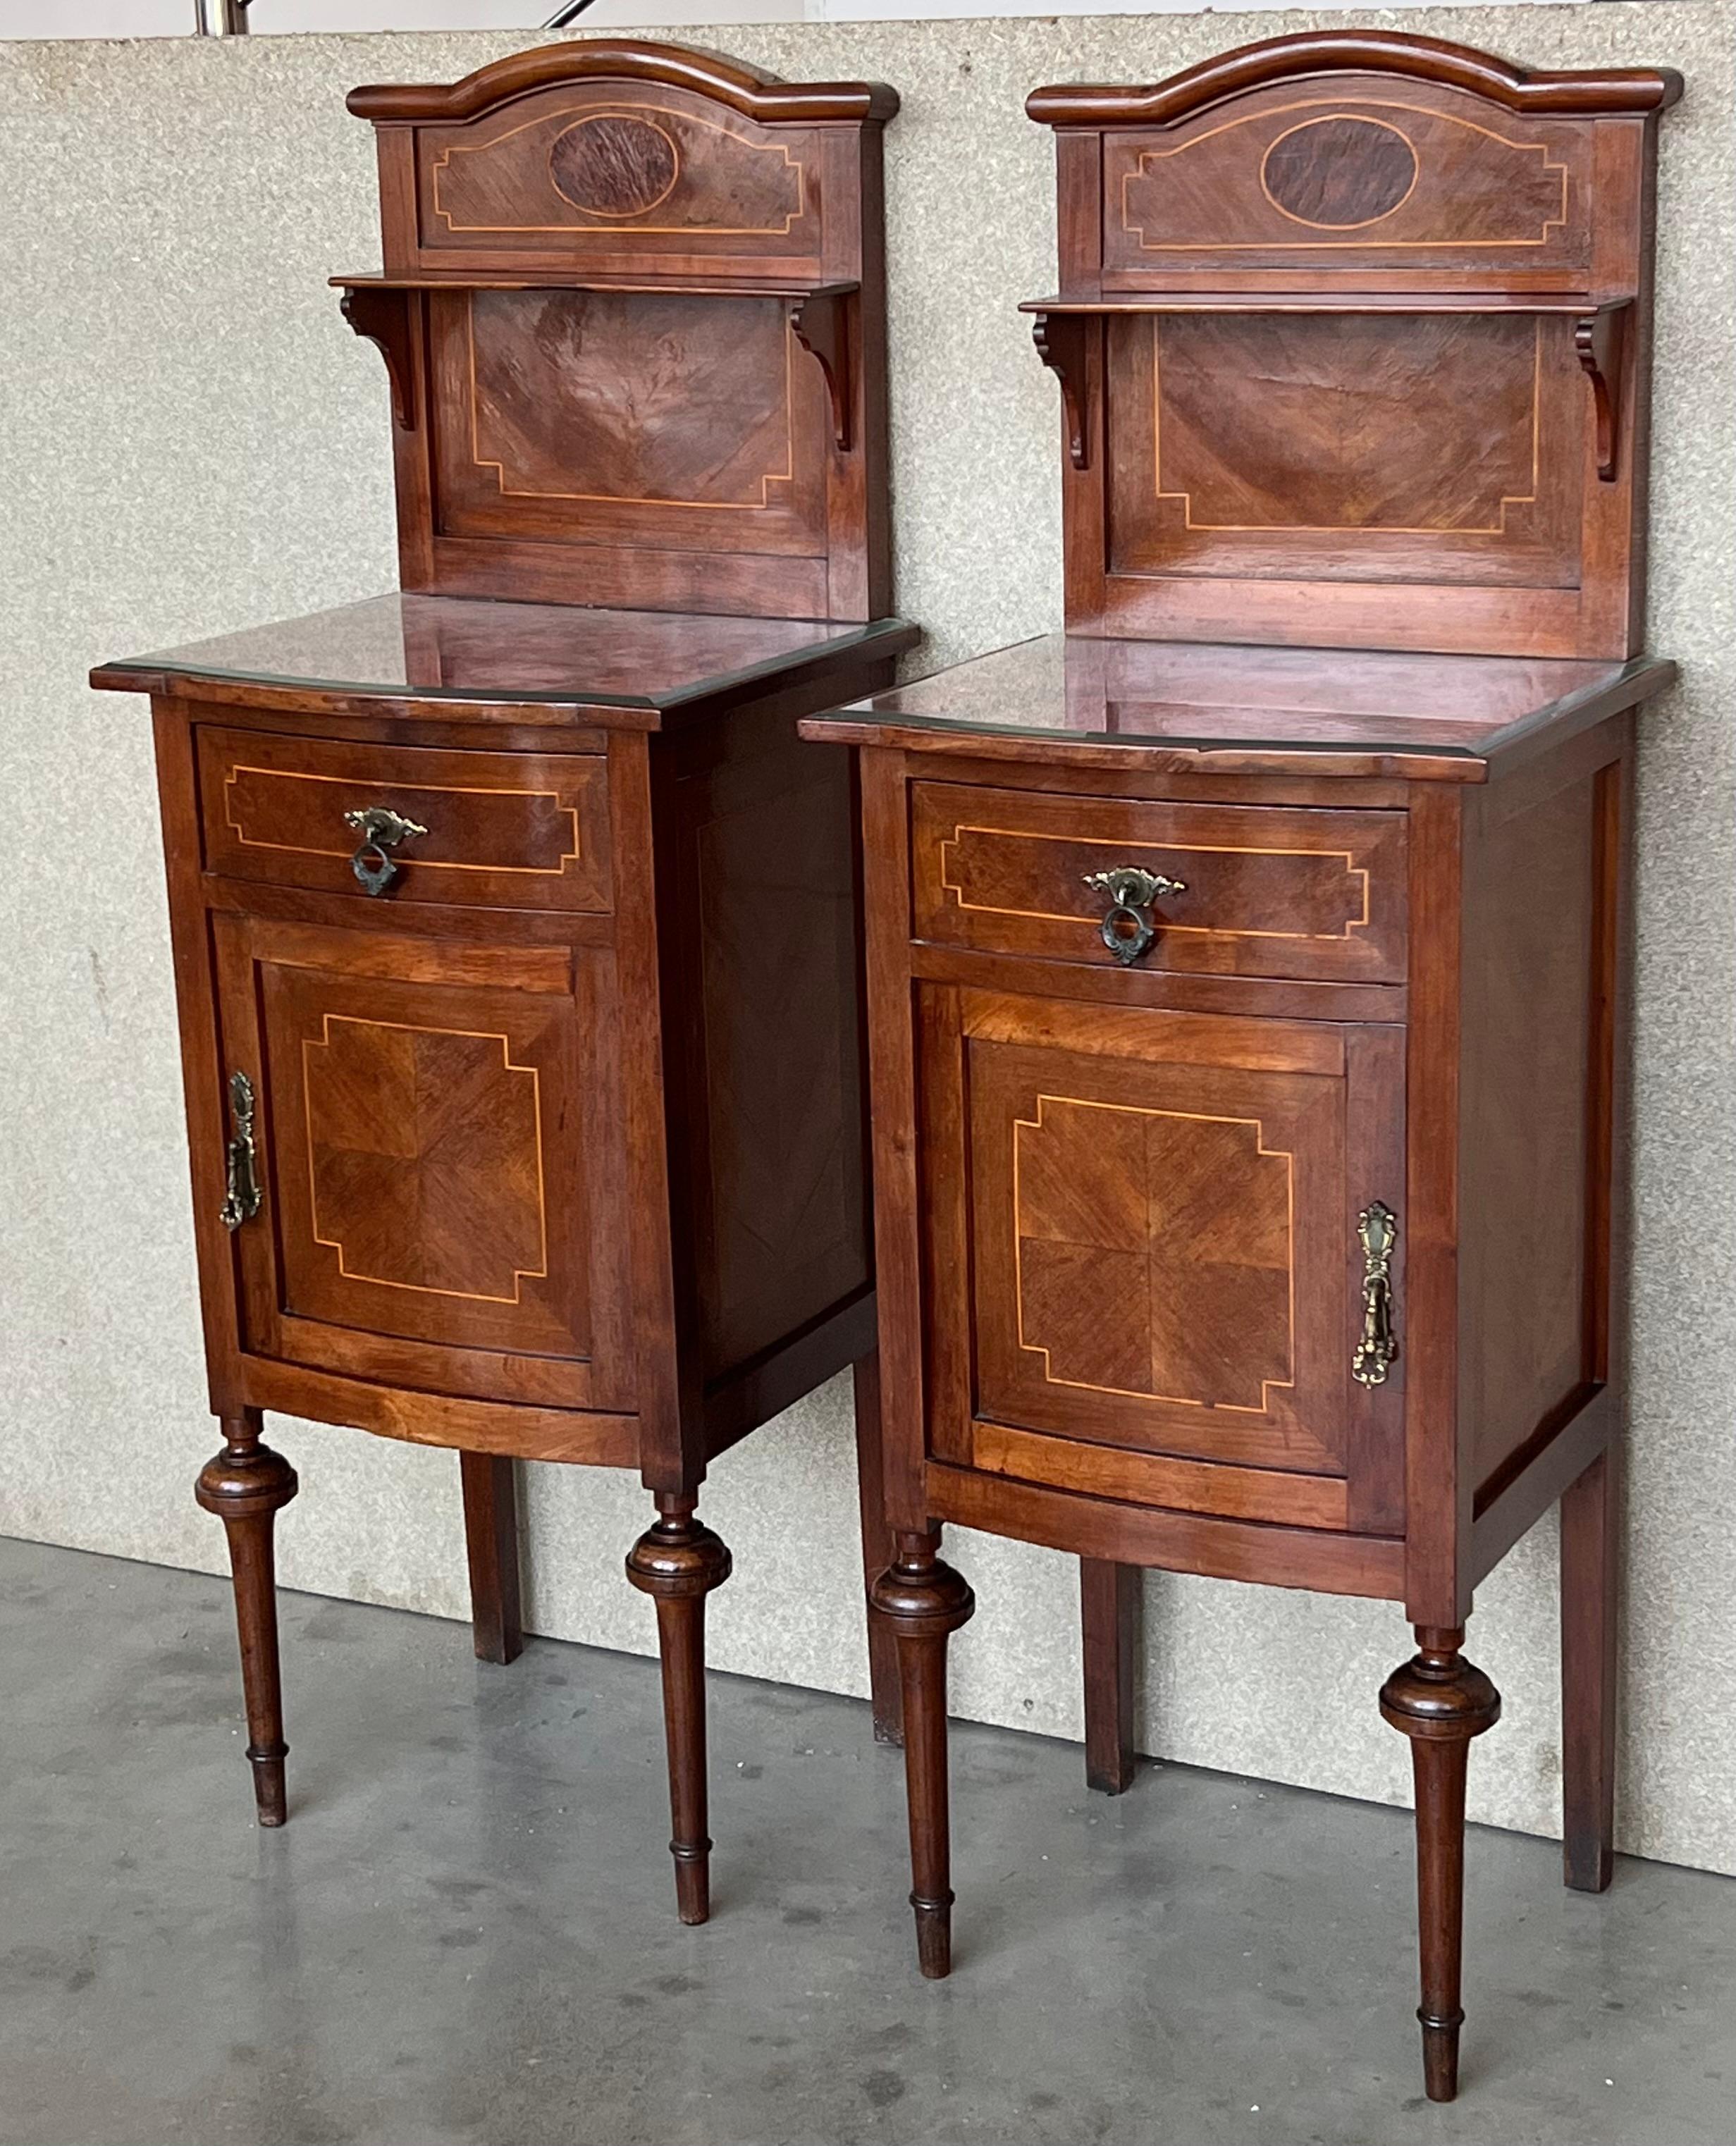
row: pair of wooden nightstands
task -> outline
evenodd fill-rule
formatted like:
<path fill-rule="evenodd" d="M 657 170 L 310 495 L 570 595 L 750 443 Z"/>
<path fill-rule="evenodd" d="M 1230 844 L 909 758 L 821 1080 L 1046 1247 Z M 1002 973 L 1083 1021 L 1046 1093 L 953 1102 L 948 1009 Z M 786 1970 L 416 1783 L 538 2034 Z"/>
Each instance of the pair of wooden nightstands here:
<path fill-rule="evenodd" d="M 379 137 L 385 272 L 345 281 L 345 312 L 384 352 L 392 386 L 403 594 L 97 672 L 155 702 L 212 1398 L 227 1440 L 197 1491 L 229 1531 L 261 1820 L 286 1815 L 271 1543 L 295 1474 L 260 1438 L 268 1407 L 460 1451 L 480 1652 L 517 1649 L 514 1457 L 637 1466 L 658 1510 L 627 1567 L 659 1612 L 680 1913 L 707 1914 L 702 1610 L 730 1556 L 696 1513 L 709 1462 L 844 1365 L 854 1363 L 879 1724 L 905 1737 L 921 1965 L 949 1966 L 944 1642 L 973 1604 L 936 1553 L 945 1520 L 1060 1546 L 1083 1560 L 1090 1772 L 1111 1789 L 1130 1778 L 1131 1631 L 1140 1565 L 1402 1600 L 1420 1649 L 1381 1696 L 1416 1753 L 1428 2089 L 1454 2091 L 1465 1750 L 1499 1702 L 1459 1652 L 1474 1584 L 1552 1500 L 1564 1500 L 1569 1880 L 1608 1880 L 1614 1634 L 1610 1225 L 1626 777 L 1635 707 L 1671 674 L 1634 656 L 1640 602 L 1654 119 L 1678 87 L 1665 74 L 1529 75 L 1430 40 L 1353 32 L 1255 45 L 1148 91 L 1040 91 L 1030 109 L 1059 130 L 1062 290 L 1033 309 L 1062 392 L 1068 633 L 895 690 L 888 535 L 880 87 L 783 84 L 678 48 L 596 42 L 520 55 L 449 87 L 358 91 Z"/>

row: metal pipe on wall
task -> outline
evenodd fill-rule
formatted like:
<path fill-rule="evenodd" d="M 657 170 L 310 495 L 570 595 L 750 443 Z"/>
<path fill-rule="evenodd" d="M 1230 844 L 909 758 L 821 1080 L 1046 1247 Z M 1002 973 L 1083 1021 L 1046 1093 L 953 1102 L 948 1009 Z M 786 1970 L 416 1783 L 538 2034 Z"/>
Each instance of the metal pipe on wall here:
<path fill-rule="evenodd" d="M 249 33 L 248 9 L 252 0 L 194 0 L 195 33 L 202 36 L 244 35 Z M 551 30 L 566 27 L 593 4 L 593 0 L 571 0 L 571 3 L 561 7 L 542 27 Z"/>

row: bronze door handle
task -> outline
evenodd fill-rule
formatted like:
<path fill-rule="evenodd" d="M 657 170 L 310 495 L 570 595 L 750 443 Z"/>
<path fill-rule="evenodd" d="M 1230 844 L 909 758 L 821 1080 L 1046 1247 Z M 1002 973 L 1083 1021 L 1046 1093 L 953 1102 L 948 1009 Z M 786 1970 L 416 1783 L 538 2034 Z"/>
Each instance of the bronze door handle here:
<path fill-rule="evenodd" d="M 399 876 L 399 866 L 387 853 L 407 839 L 427 835 L 429 828 L 384 806 L 369 806 L 345 811 L 344 821 L 364 837 L 351 860 L 352 870 L 366 893 L 372 896 L 382 896 Z"/>
<path fill-rule="evenodd" d="M 1110 905 L 1100 925 L 1100 935 L 1107 950 L 1121 964 L 1127 966 L 1140 958 L 1155 941 L 1158 931 L 1150 906 L 1159 897 L 1186 891 L 1186 882 L 1137 867 L 1123 866 L 1084 876 L 1084 884 L 1106 896 Z"/>
<path fill-rule="evenodd" d="M 255 1101 L 252 1085 L 245 1071 L 232 1072 L 228 1085 L 232 1132 L 227 1148 L 227 1192 L 219 1215 L 223 1226 L 232 1232 L 258 1213 L 262 1198 L 257 1173 L 254 1133 Z"/>
<path fill-rule="evenodd" d="M 1351 1373 L 1358 1382 L 1370 1387 L 1383 1384 L 1399 1352 L 1395 1336 L 1389 1261 L 1398 1234 L 1397 1216 L 1383 1203 L 1376 1200 L 1361 1212 L 1357 1231 L 1365 1256 L 1362 1330 L 1352 1357 Z"/>

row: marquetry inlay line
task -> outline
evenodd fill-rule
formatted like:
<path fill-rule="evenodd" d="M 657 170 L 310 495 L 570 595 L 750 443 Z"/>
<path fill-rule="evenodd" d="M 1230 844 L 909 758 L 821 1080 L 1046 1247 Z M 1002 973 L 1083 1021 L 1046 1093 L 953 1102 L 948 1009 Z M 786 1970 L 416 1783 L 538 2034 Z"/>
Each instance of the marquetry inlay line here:
<path fill-rule="evenodd" d="M 571 232 L 576 227 L 569 224 L 457 223 L 441 202 L 441 182 L 454 157 L 485 155 L 519 134 L 565 119 L 573 123 L 586 118 L 610 117 L 651 119 L 652 114 L 718 133 L 750 153 L 779 156 L 796 173 L 796 203 L 781 224 L 759 226 L 685 225 L 658 226 L 639 220 L 661 204 L 656 202 L 640 213 L 576 227 L 602 235 L 616 229 L 631 235 L 647 233 L 699 237 L 786 236 L 806 213 L 805 165 L 783 142 L 753 142 L 731 127 L 689 112 L 659 105 L 611 104 L 575 106 L 543 115 L 480 144 L 451 146 L 438 153 L 431 167 L 434 208 L 449 230 L 456 232 Z M 576 203 L 568 203 L 584 217 L 593 215 Z"/>
<path fill-rule="evenodd" d="M 1130 840 L 1110 844 L 1118 853 L 1138 850 L 1173 855 L 1222 855 L 1285 857 L 1319 857 L 1342 861 L 1348 878 L 1361 881 L 1362 913 L 1335 932 L 1309 933 L 1225 926 L 1191 926 L 1161 921 L 1164 933 L 1184 932 L 1202 936 L 1339 941 L 1371 922 L 1370 871 L 1354 865 L 1354 853 L 1349 851 L 1205 844 L 1192 841 L 1163 842 Z M 1079 911 L 1051 912 L 969 901 L 955 881 L 948 876 L 947 851 L 957 849 L 964 835 L 975 833 L 1020 841 L 1042 841 L 1081 845 L 1090 839 L 1073 834 L 960 823 L 940 844 L 941 890 L 952 894 L 960 910 L 1074 924 L 1092 921 Z"/>
<path fill-rule="evenodd" d="M 540 790 L 417 784 L 412 786 L 390 785 L 395 795 L 472 796 L 549 800 L 571 824 L 571 842 L 553 865 L 546 866 L 418 860 L 427 870 L 564 877 L 567 865 L 582 856 L 577 809 L 561 804 L 558 792 Z M 275 781 L 332 783 L 360 791 L 370 787 L 365 780 L 237 764 L 230 767 L 225 783 L 225 821 L 242 846 L 272 851 L 348 859 L 355 847 L 353 842 L 332 848 L 264 841 L 247 834 L 237 816 L 232 790 L 239 776 L 251 772 Z"/>
<path fill-rule="evenodd" d="M 1535 504 L 1539 487 L 1544 319 L 1540 315 L 1535 322 L 1531 422 L 1531 491 L 1524 494 L 1500 496 L 1496 522 L 1491 525 L 1464 525 L 1450 522 L 1414 526 L 1364 522 L 1319 525 L 1286 522 L 1243 525 L 1195 522 L 1191 493 L 1165 487 L 1162 477 L 1162 387 L 1160 362 L 1160 322 L 1152 320 L 1152 377 L 1154 450 L 1153 473 L 1157 498 L 1183 502 L 1185 528 L 1201 533 L 1354 533 L 1364 536 L 1504 536 L 1508 507 Z"/>
<path fill-rule="evenodd" d="M 1122 228 L 1145 252 L 1316 250 L 1325 245 L 1341 250 L 1460 250 L 1534 247 L 1546 244 L 1550 232 L 1564 226 L 1569 214 L 1569 167 L 1550 156 L 1547 143 L 1517 141 L 1464 118 L 1395 99 L 1373 97 L 1344 101 L 1363 108 L 1399 110 L 1486 137 L 1508 148 L 1539 155 L 1542 171 L 1559 173 L 1561 192 L 1559 212 L 1546 218 L 1535 238 L 1475 239 L 1452 237 L 1406 241 L 1265 238 L 1260 240 L 1177 242 L 1147 239 L 1143 227 L 1130 221 L 1126 188 L 1143 176 L 1148 164 L 1180 157 L 1220 135 L 1298 111 L 1321 117 L 1359 116 L 1359 111 L 1334 111 L 1333 99 L 1284 105 L 1224 122 L 1170 149 L 1142 150 L 1134 169 L 1123 174 L 1121 187 Z"/>
<path fill-rule="evenodd" d="M 302 1038 L 302 1068 L 310 1208 L 310 1228 L 314 1242 L 337 1251 L 340 1276 L 375 1285 L 464 1300 L 516 1305 L 521 1302 L 521 1282 L 526 1279 L 546 1279 L 548 1274 L 546 1191 L 542 1151 L 539 1071 L 535 1066 L 519 1066 L 510 1059 L 511 1038 L 497 1032 L 466 1031 L 328 1013 L 323 1014 L 321 1036 Z M 314 1172 L 311 1050 L 329 1048 L 334 1022 L 354 1027 L 496 1042 L 500 1044 L 504 1070 L 528 1077 L 531 1085 L 532 1117 L 536 1130 L 537 1208 L 541 1263 L 533 1268 L 514 1268 L 514 1286 L 511 1295 L 446 1289 L 352 1271 L 347 1265 L 342 1240 L 320 1235 L 317 1187 Z"/>
<path fill-rule="evenodd" d="M 1219 1114 L 1175 1111 L 1040 1092 L 1036 1097 L 1037 1118 L 1013 1120 L 1012 1180 L 1015 1309 L 1019 1349 L 1042 1357 L 1045 1383 L 1164 1404 L 1259 1415 L 1269 1413 L 1271 1392 L 1295 1388 L 1295 1278 L 1294 1151 L 1268 1149 L 1265 1144 L 1263 1120 Z M 1281 1380 L 1262 1379 L 1260 1405 L 1202 1401 L 1192 1396 L 1158 1394 L 1057 1377 L 1051 1371 L 1050 1349 L 1025 1339 L 1023 1291 L 1020 1135 L 1022 1130 L 1043 1130 L 1045 1105 L 1049 1105 L 1197 1123 L 1250 1126 L 1256 1132 L 1256 1152 L 1260 1156 L 1283 1160 L 1286 1165 L 1288 1325 L 1291 1375 Z"/>
<path fill-rule="evenodd" d="M 795 419 L 793 406 L 792 329 L 786 326 L 785 335 L 785 469 L 760 476 L 761 498 L 756 501 L 704 501 L 646 495 L 563 492 L 511 487 L 506 483 L 504 463 L 482 455 L 479 437 L 480 407 L 472 302 L 466 308 L 470 380 L 470 401 L 472 462 L 478 467 L 494 471 L 501 497 L 569 500 L 576 502 L 680 508 L 705 512 L 766 511 L 774 504 L 768 495 L 771 484 L 791 482 L 793 477 Z"/>

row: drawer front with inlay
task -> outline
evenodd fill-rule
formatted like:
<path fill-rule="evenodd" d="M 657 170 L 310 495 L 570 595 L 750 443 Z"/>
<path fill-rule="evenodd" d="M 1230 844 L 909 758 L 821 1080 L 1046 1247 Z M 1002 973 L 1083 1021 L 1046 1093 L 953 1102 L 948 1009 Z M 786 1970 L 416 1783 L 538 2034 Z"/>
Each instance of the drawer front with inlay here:
<path fill-rule="evenodd" d="M 611 906 L 606 761 L 601 756 L 502 755 L 347 742 L 202 726 L 197 734 L 206 869 L 229 876 L 398 901 L 557 911 L 606 911 Z"/>
<path fill-rule="evenodd" d="M 1405 976 L 1405 815 L 1385 810 L 1336 811 L 1177 803 L 1072 796 L 921 782 L 911 786 L 914 926 L 916 938 L 975 949 L 1115 966 L 1355 981 L 1399 981 Z"/>

